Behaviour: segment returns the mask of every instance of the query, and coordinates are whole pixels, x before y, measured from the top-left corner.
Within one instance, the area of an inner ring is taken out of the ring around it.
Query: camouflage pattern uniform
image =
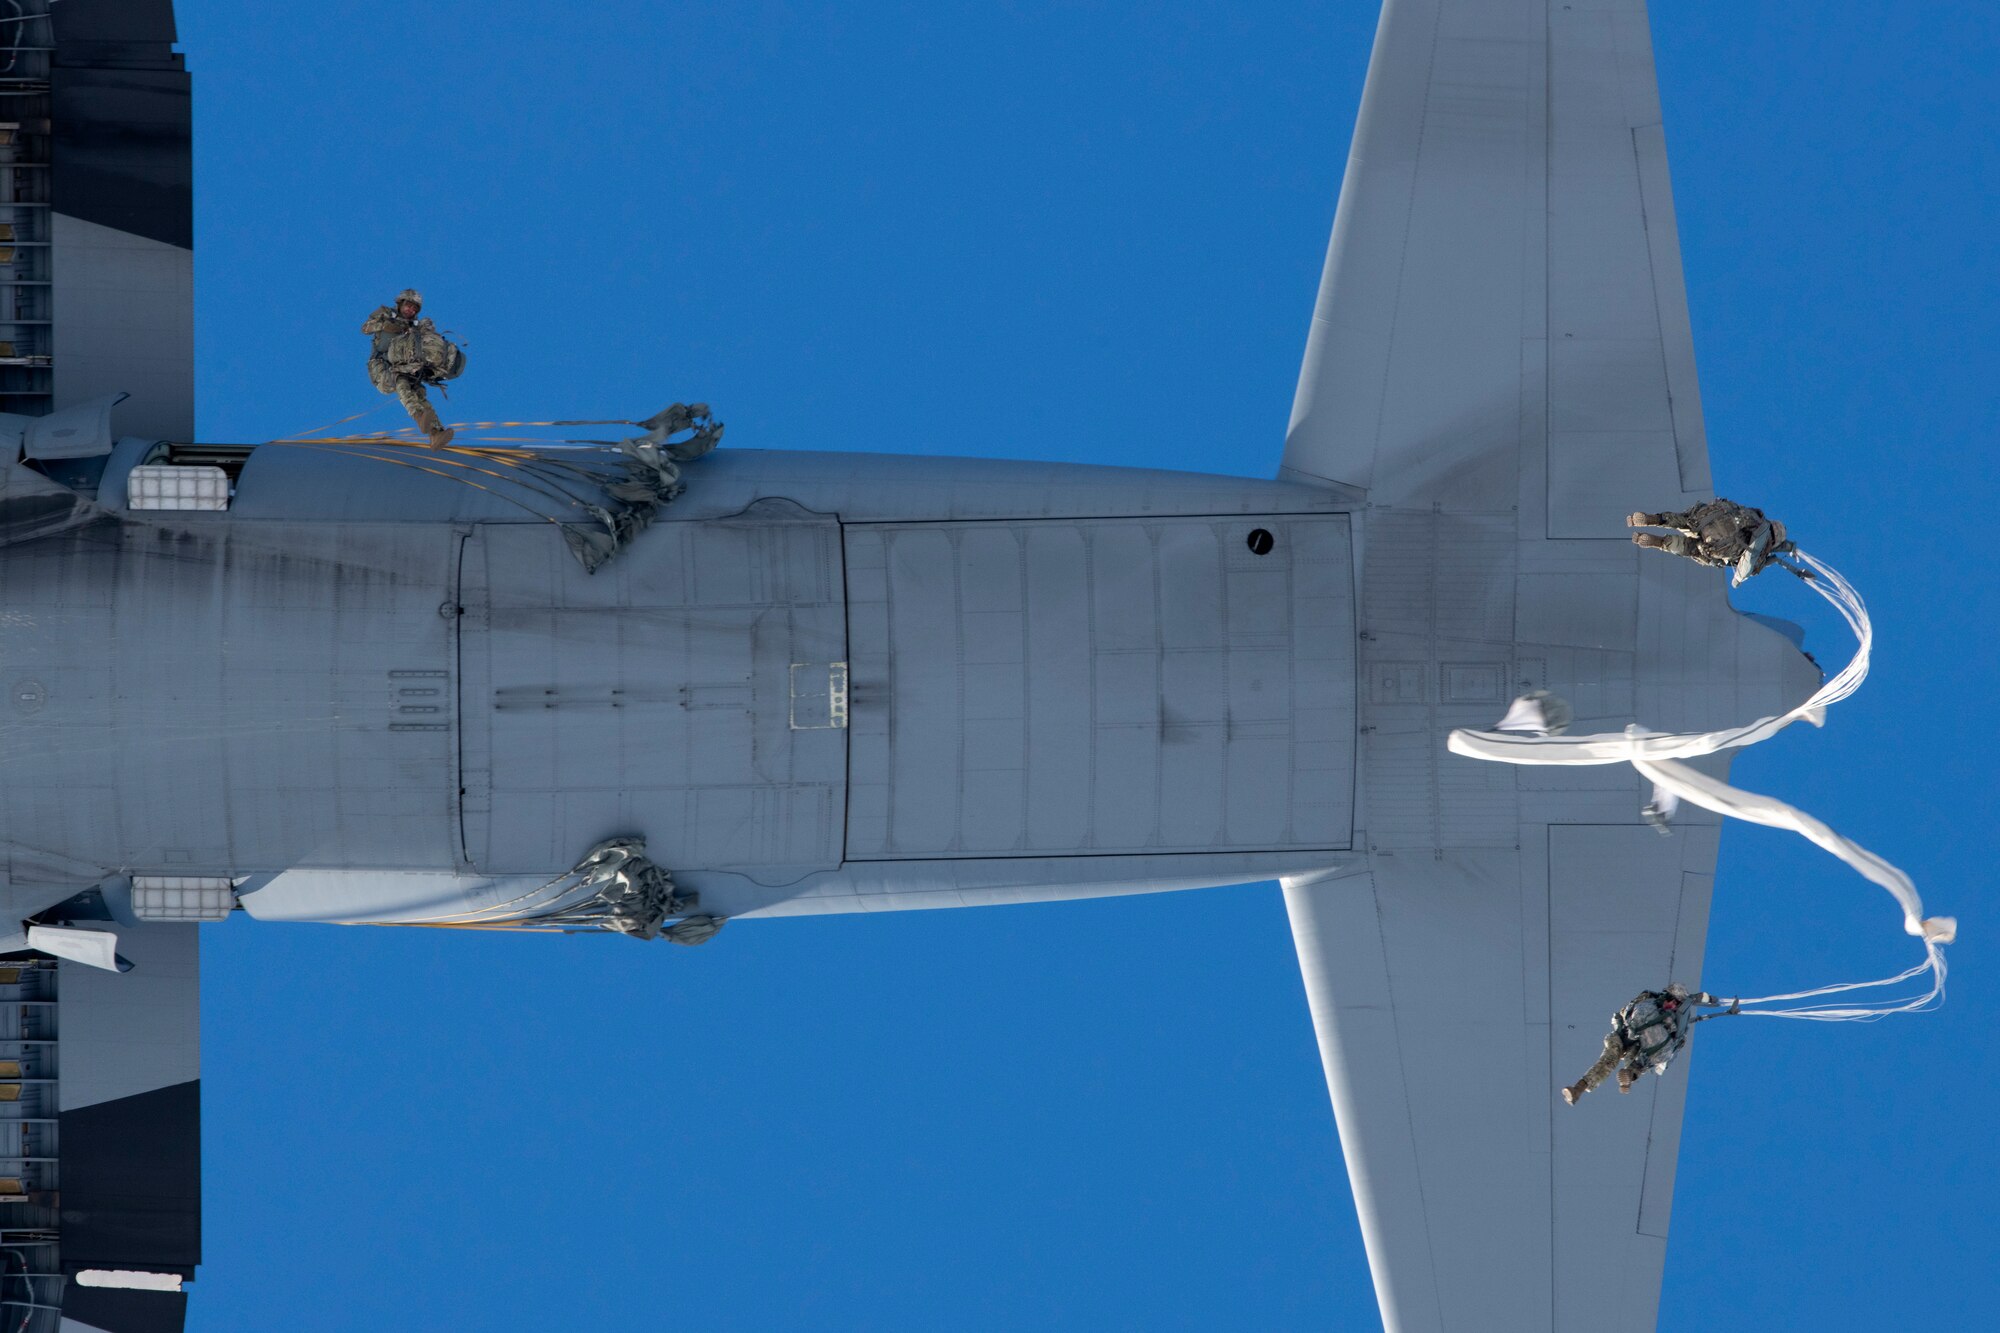
[[[1685,1046],[1695,1019],[1696,1004],[1715,1006],[1724,1003],[1703,991],[1690,995],[1684,986],[1673,985],[1663,992],[1644,991],[1615,1013],[1600,1057],[1576,1083],[1562,1090],[1563,1099],[1570,1104],[1598,1086],[1617,1068],[1620,1092],[1625,1094],[1647,1071],[1664,1074],[1674,1057]]]
[[[420,313],[423,298],[413,290],[405,289],[393,305],[379,306],[364,322],[361,332],[372,335],[371,353],[368,365],[370,379],[380,393],[395,395],[435,449],[450,441],[454,433],[445,428],[426,394],[426,383],[432,380],[432,368],[422,359],[419,350],[427,334],[437,339],[433,323],[427,318],[404,318],[399,309],[406,302],[414,304]]]
[[[1768,519],[1761,510],[1720,498],[1703,502],[1688,511],[1655,513],[1635,512],[1627,518],[1627,526],[1672,528],[1670,534],[1638,533],[1631,538],[1635,544],[1681,556],[1711,567],[1734,568],[1749,554],[1752,567],[1744,571],[1746,577],[1774,563],[1777,555],[1797,549],[1786,537],[1784,525]]]

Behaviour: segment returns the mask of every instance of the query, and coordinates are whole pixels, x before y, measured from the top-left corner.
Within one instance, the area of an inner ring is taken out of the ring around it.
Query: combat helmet
[[[405,288],[397,296],[394,304],[397,309],[405,302],[413,303],[420,311],[423,305],[423,295],[414,288]]]

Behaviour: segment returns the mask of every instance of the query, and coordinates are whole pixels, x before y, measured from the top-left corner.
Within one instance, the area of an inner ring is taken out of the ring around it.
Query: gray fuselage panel
[[[1347,516],[1290,514],[851,525],[845,529],[853,658],[852,760],[847,852],[848,860],[1344,849],[1351,844],[1354,746],[1354,620],[1350,531]]]
[[[640,835],[665,864],[748,871],[785,880],[839,863],[846,762],[844,730],[794,725],[793,679],[846,660],[839,525],[777,501],[739,519],[656,525],[595,575],[585,572],[552,524],[481,524],[465,549],[462,625],[465,849],[471,865],[486,874],[556,874],[606,837]]]
[[[117,873],[232,876],[247,910],[266,920],[435,921],[495,910],[612,837],[633,836],[718,913],[871,910],[1239,882],[1337,864],[1354,839],[1354,551],[1345,499],[1270,481],[1032,463],[744,451],[691,465],[688,494],[593,575],[578,564],[556,524],[473,503],[488,494],[356,452],[257,449],[223,512],[122,513],[126,474],[153,446],[121,441],[98,493],[107,519],[0,551],[0,670],[12,696],[0,716],[0,830],[9,881],[48,902]]]
[[[14,696],[0,723],[0,830],[7,842],[97,867],[174,874],[246,874],[298,864],[446,870],[458,862],[453,697],[454,626],[439,610],[451,598],[460,534],[448,527],[398,524],[287,525],[206,523],[185,528],[105,522],[6,551],[0,589],[5,671]]]

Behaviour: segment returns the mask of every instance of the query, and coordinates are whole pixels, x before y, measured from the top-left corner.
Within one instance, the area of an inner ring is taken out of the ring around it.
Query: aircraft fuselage
[[[339,449],[262,446],[248,458],[226,512],[134,512],[0,552],[10,706],[0,811],[19,878],[92,883],[106,873],[230,878],[253,915],[294,920],[435,920],[484,909],[567,869],[604,838],[630,836],[720,915],[1015,901],[1247,881],[1339,864],[1353,843],[1355,626],[1349,504],[1323,489],[1236,478],[1041,463],[725,450],[688,467],[688,492],[595,574],[570,555],[560,530],[415,450],[404,467]],[[122,441],[105,471],[99,502],[116,513],[143,441]]]

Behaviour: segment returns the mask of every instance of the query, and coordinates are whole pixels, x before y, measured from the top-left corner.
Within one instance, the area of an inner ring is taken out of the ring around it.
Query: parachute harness
[[[1793,552],[1804,570],[1787,565],[1839,612],[1857,638],[1857,649],[1849,663],[1803,703],[1785,714],[1759,719],[1747,725],[1702,733],[1655,734],[1633,724],[1623,732],[1580,736],[1458,729],[1449,734],[1448,749],[1466,757],[1523,765],[1585,765],[1627,762],[1664,793],[1723,815],[1799,833],[1889,892],[1903,910],[1905,932],[1923,941],[1925,960],[1894,976],[1775,995],[1741,998],[1702,1019],[1738,1014],[1820,1021],[1872,1021],[1888,1014],[1926,1010],[1941,1003],[1947,974],[1943,946],[1955,939],[1956,921],[1950,917],[1926,917],[1916,888],[1907,873],[1808,814],[1774,798],[1736,788],[1712,778],[1680,760],[1760,743],[1800,719],[1822,727],[1828,707],[1852,695],[1868,676],[1873,627],[1861,596],[1838,571],[1802,551]],[[1932,979],[1926,993],[1850,1003],[1800,1004],[1833,995],[1898,986],[1929,972]]]

